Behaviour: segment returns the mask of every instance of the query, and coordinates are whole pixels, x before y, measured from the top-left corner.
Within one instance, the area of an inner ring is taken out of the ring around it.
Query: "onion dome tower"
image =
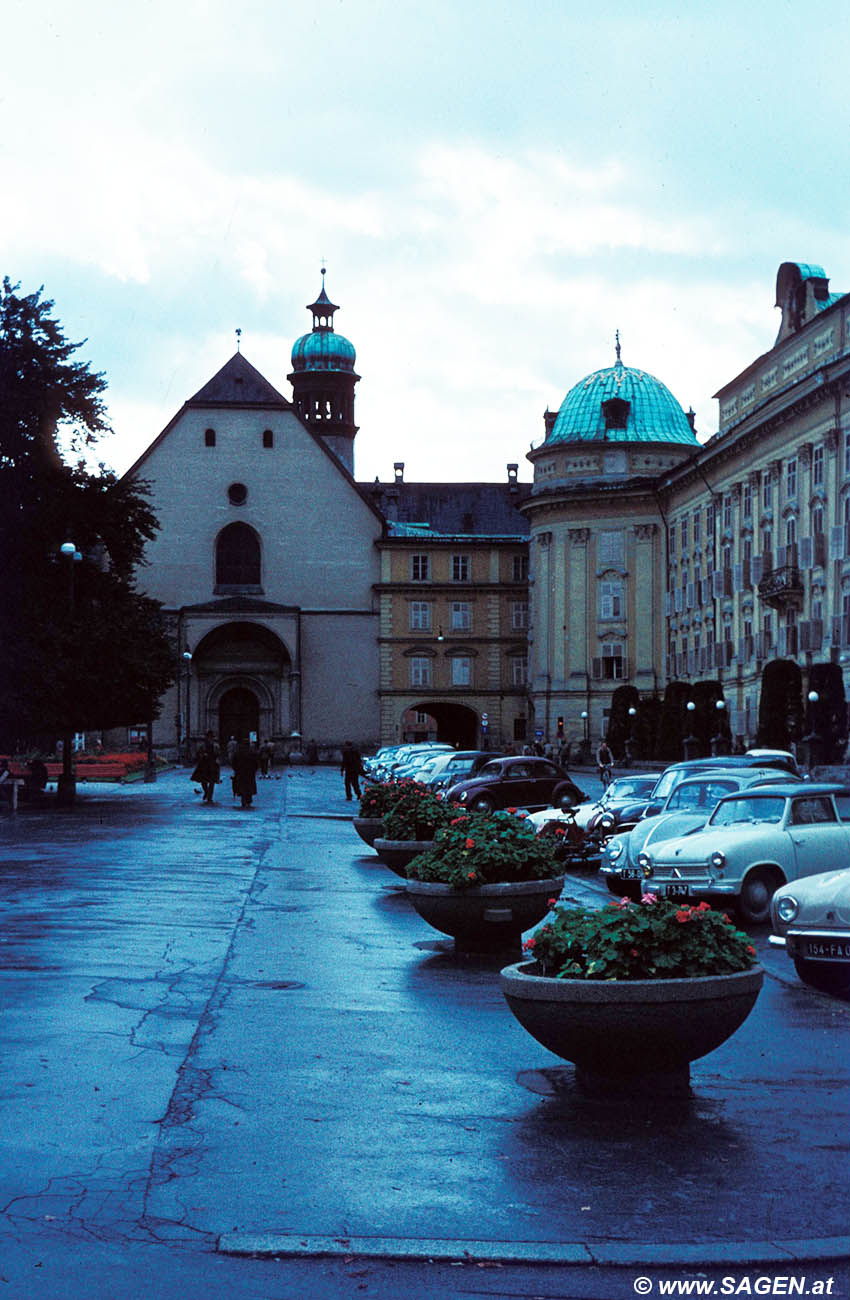
[[[354,387],[360,377],[354,371],[355,349],[348,339],[334,331],[333,317],[339,306],[332,303],[325,290],[326,268],[321,267],[322,287],[316,300],[307,306],[313,317],[312,332],[301,336],[293,346],[291,355],[292,371],[288,377],[292,385],[294,405],[297,413],[306,424],[324,440],[353,476],[354,470],[353,443],[357,430],[354,420]]]

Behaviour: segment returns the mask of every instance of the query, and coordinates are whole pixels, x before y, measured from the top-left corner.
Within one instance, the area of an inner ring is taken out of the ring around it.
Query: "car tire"
[[[472,810],[477,813],[487,815],[492,814],[495,810],[495,806],[493,801],[489,796],[483,795],[479,795],[472,801]]]
[[[577,802],[574,790],[570,785],[564,785],[555,788],[551,797],[551,806],[560,808],[564,811],[577,806]]]
[[[795,958],[794,963],[798,976],[803,982],[819,991],[850,998],[850,967],[845,963],[830,963],[808,960],[804,958]]]
[[[738,911],[745,922],[752,924],[766,923],[770,918],[770,905],[773,894],[783,881],[776,873],[766,868],[755,868],[749,872],[743,880],[738,901]]]

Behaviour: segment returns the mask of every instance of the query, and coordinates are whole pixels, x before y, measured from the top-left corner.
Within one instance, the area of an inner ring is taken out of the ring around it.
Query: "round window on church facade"
[[[230,485],[228,489],[228,499],[232,505],[244,505],[247,499],[247,487],[242,483],[237,482]]]

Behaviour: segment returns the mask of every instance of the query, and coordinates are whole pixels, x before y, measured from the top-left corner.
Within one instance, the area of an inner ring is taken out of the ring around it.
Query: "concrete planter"
[[[529,1033],[552,1052],[576,1065],[578,1085],[588,1092],[612,1091],[687,1092],[690,1063],[715,1049],[738,1029],[754,1006],[765,974],[760,966],[740,973],[685,979],[602,981],[551,978],[534,974],[535,962],[520,962],[501,971],[501,988],[512,1012]]]
[[[383,822],[382,818],[361,817],[354,817],[353,822],[354,828],[360,837],[368,846],[372,847],[376,838],[381,835],[383,828]]]
[[[417,856],[433,847],[433,840],[389,840],[378,837],[373,841],[373,846],[381,861],[398,875],[405,877],[405,867]]]
[[[456,947],[463,951],[519,950],[521,943],[521,935],[540,921],[549,909],[549,900],[559,896],[564,882],[564,876],[542,880],[496,883],[463,889],[439,882],[408,881],[408,894],[418,913],[434,928],[454,938]]]

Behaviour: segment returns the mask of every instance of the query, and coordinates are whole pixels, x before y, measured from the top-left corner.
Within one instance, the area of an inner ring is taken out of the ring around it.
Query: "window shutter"
[[[830,549],[829,556],[830,560],[839,560],[844,558],[845,550],[845,531],[843,525],[836,525],[831,528],[830,533]]]
[[[681,613],[683,608],[682,601],[682,591],[681,587],[677,587],[675,591],[674,606],[676,613]]]
[[[777,648],[778,657],[782,658],[786,656],[786,628],[781,626],[778,631]]]
[[[813,541],[813,563],[817,566],[823,566],[827,561],[827,557],[826,536],[823,532],[814,534]]]
[[[686,593],[686,606],[689,610],[693,608],[695,600],[695,584],[692,582],[687,584]]]
[[[621,676],[623,680],[630,678],[630,667],[628,658],[624,657],[621,662],[622,666]]]
[[[811,623],[808,621],[802,621],[799,625],[799,642],[800,650],[804,652],[812,649],[811,640]]]
[[[811,648],[815,651],[820,651],[824,637],[824,625],[822,619],[813,619],[811,622]]]
[[[713,585],[712,588],[712,593],[715,598],[721,598],[724,594],[724,589],[723,570],[715,570],[712,576]]]
[[[763,563],[762,556],[754,556],[752,560],[752,579],[754,584],[758,584],[761,580],[763,568]]]
[[[673,612],[673,604],[672,593],[669,589],[666,593],[665,602],[665,612],[667,617],[671,616]]]
[[[813,539],[810,537],[802,538],[799,544],[799,563],[801,568],[811,568],[813,563]]]
[[[841,646],[842,620],[841,615],[834,615],[832,618],[831,643],[834,646]]]
[[[601,658],[595,658],[592,659],[592,678],[595,680],[601,680],[602,676],[602,662]]]
[[[734,564],[733,576],[734,591],[739,591],[742,589],[743,581],[743,566],[741,562]]]
[[[776,547],[776,561],[778,569],[784,568],[787,562],[787,549],[785,545]]]

